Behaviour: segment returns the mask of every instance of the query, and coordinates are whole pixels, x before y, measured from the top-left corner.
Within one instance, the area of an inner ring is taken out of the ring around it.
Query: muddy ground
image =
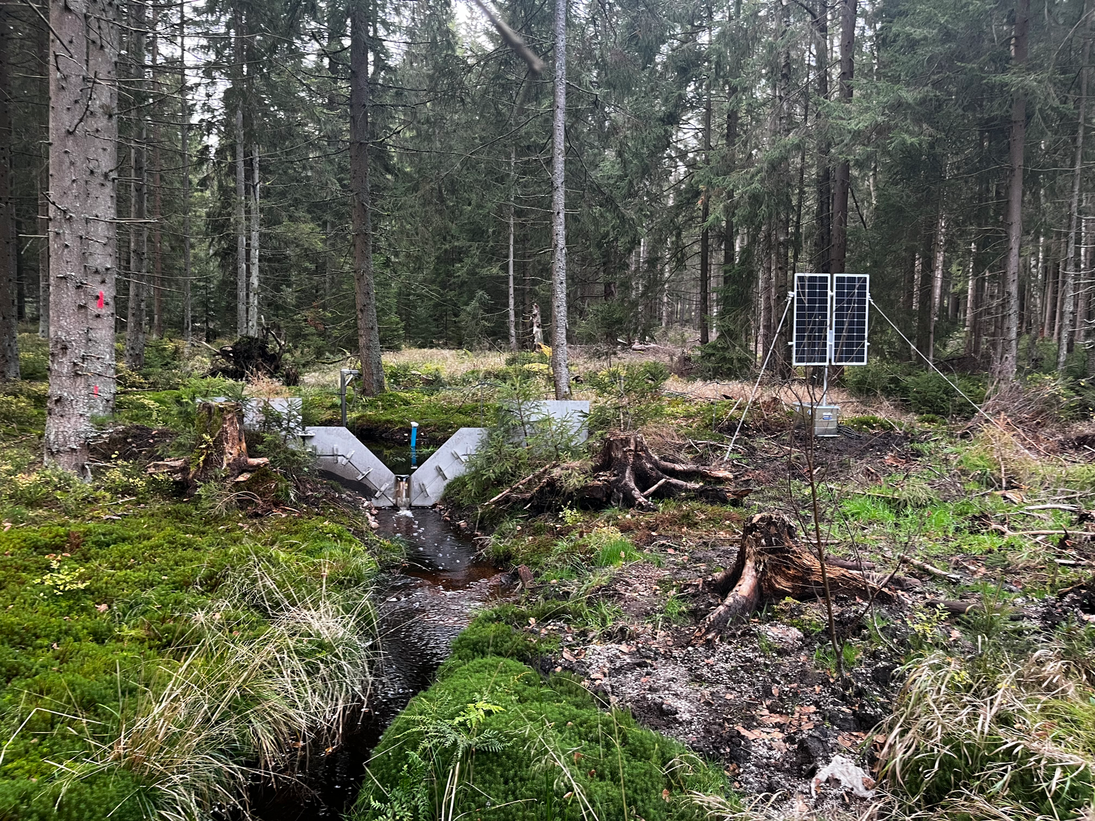
[[[616,616],[606,629],[577,630],[562,622],[532,623],[523,628],[532,633],[558,636],[561,652],[544,661],[545,670],[570,671],[610,703],[629,709],[639,721],[720,762],[736,787],[774,818],[861,817],[872,803],[835,784],[816,786],[813,778],[838,755],[848,757],[872,777],[877,775],[882,726],[904,681],[903,668],[919,613],[942,600],[978,600],[969,587],[987,578],[1020,595],[1031,568],[1017,565],[1005,576],[992,555],[932,556],[931,566],[962,579],[958,585],[923,569],[880,562],[879,573],[897,572],[904,579],[895,601],[886,605],[838,598],[833,613],[838,639],[856,648],[843,675],[836,674],[825,605],[815,602],[772,602],[747,622],[729,626],[715,641],[696,643],[692,636],[701,619],[720,602],[709,583],[715,572],[731,566],[739,546],[742,513],[732,508],[709,508],[707,513],[688,520],[673,512],[632,512],[616,523],[650,560],[617,567],[608,583],[591,594],[590,603],[610,607]],[[811,459],[821,483],[871,485],[918,474],[943,498],[966,493],[958,477],[922,462],[915,442],[940,434],[845,430],[839,438],[818,440]],[[801,437],[765,426],[764,418],[745,430],[732,464],[758,491],[748,503],[774,506],[801,523],[806,519],[778,488],[807,475]],[[1081,592],[1056,602],[1014,598],[1015,617],[1034,630],[1045,629],[1073,612],[1091,614],[1095,596]],[[713,462],[724,454],[704,444],[670,438],[658,442],[659,455]],[[1091,520],[1079,515],[1066,554],[1095,567]],[[536,578],[524,595],[565,599],[577,594],[571,581]],[[932,626],[960,651],[962,636],[953,617]],[[1087,446],[1087,440],[1063,433],[1052,444],[1058,453]],[[852,556],[848,545],[834,543],[827,546],[835,555]],[[992,527],[994,522],[971,522],[969,527]]]

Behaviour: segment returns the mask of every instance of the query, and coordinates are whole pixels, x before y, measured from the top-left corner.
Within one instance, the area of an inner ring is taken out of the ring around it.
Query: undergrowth
[[[510,821],[553,819],[699,819],[705,817],[691,793],[728,793],[724,775],[677,743],[638,726],[627,712],[605,709],[571,677],[557,674],[546,679],[520,660],[536,650],[523,638],[514,645],[510,628],[494,621],[488,630],[475,622],[455,643],[453,660],[443,666],[434,687],[416,697],[385,734],[370,761],[365,784],[351,819],[417,819],[495,818]]]
[[[0,729],[0,819],[138,819],[157,813],[168,818],[204,818],[215,804],[233,802],[255,773],[282,769],[286,751],[312,741],[321,726],[338,727],[337,717],[364,693],[373,649],[372,611],[362,604],[376,564],[358,541],[342,527],[305,517],[268,520],[260,525],[233,516],[214,518],[194,506],[160,504],[124,509],[89,522],[15,523],[6,507],[0,533]]]
[[[1071,624],[1048,641],[1033,642],[1014,633],[1003,616],[989,606],[966,625],[978,649],[965,658],[943,649],[932,649],[909,667],[908,678],[891,715],[882,729],[886,740],[881,755],[883,775],[891,789],[892,817],[938,817],[978,820],[1037,821],[1079,817],[1095,803],[1095,667],[1095,626]]]

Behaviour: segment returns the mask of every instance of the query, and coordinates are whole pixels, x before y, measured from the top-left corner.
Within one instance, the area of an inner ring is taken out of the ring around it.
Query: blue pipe
[[[418,422],[411,422],[411,431],[410,446],[413,451],[416,447],[416,442],[418,426]]]

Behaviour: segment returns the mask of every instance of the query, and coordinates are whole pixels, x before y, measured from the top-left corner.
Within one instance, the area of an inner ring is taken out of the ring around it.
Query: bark
[[[0,8],[0,382],[18,379],[20,374],[17,342],[18,326],[17,279],[17,234],[12,157],[13,132],[9,100],[12,96],[10,61],[14,45],[11,29],[10,11]]]
[[[250,229],[250,255],[248,289],[248,331],[251,336],[257,336],[259,332],[260,269],[259,264],[260,240],[260,182],[259,151],[258,144],[252,146]]]
[[[534,346],[538,349],[544,345],[544,341],[540,308],[538,304],[533,304],[531,312],[531,319],[533,342]]]
[[[775,342],[771,362],[773,373],[783,376],[788,374],[790,361],[787,328],[779,329],[779,322],[783,312],[783,297],[788,291],[789,232],[792,184],[789,159],[783,158],[777,171],[777,201],[770,229],[770,285],[765,294],[768,300],[767,315],[769,326],[768,339]],[[777,143],[785,143],[791,137],[791,93],[792,67],[789,41],[790,19],[789,0],[780,0],[780,40],[783,44],[776,90],[776,115],[774,119]]]
[[[246,188],[245,176],[244,117],[242,103],[237,103],[235,115],[235,180],[236,184],[235,215],[237,278],[236,282],[237,336],[248,336],[247,293],[248,276],[247,263]]]
[[[553,245],[552,270],[552,347],[551,360],[556,400],[564,400],[570,397],[570,383],[567,344],[567,261],[565,211],[565,156],[566,80],[566,32],[567,0],[555,0],[554,32],[555,36],[555,69],[552,156],[552,223]]]
[[[372,236],[369,145],[371,139],[369,122],[370,94],[369,59],[367,40],[369,17],[365,0],[353,0],[351,8],[351,38],[350,77],[351,83],[350,150],[353,242],[356,318],[359,354],[361,359],[361,391],[369,397],[384,391],[384,375],[382,367],[372,255]]]
[[[994,376],[998,381],[1006,383],[1014,381],[1017,370],[1020,304],[1019,275],[1023,224],[1022,213],[1025,135],[1026,131],[1026,100],[1024,90],[1014,91],[1012,100],[1009,145],[1009,164],[1006,215],[1007,248],[1004,267],[1002,329],[1000,353],[995,363]],[[1027,59],[1030,0],[1016,0],[1015,24],[1012,45],[1013,66],[1021,71]]]
[[[746,618],[764,603],[788,598],[823,598],[825,587],[823,576],[827,577],[830,596],[845,595],[888,601],[893,597],[888,590],[859,572],[830,563],[822,564],[812,547],[801,544],[796,538],[794,524],[779,514],[760,513],[753,516],[744,526],[739,550],[733,567],[712,581],[713,585],[724,598],[718,607],[709,614],[693,635],[693,643],[715,639],[729,622]]]
[[[131,153],[132,179],[130,189],[131,223],[129,253],[130,262],[124,356],[125,365],[132,370],[143,368],[146,339],[146,293],[148,230],[147,221],[147,172],[145,160],[145,130],[142,123],[136,127]]]
[[[144,3],[131,0],[128,59],[131,94],[129,102],[133,112],[131,156],[132,176],[130,186],[129,279],[124,354],[125,365],[135,372],[144,365],[146,321],[146,294],[148,247],[147,203],[148,203],[146,158],[147,130],[144,107],[146,102],[144,79],[146,8]]]
[[[151,128],[152,158],[152,217],[150,226],[152,238],[152,268],[151,285],[153,298],[152,323],[151,330],[153,338],[160,339],[163,335],[164,315],[163,251],[162,236],[162,172],[161,139],[162,103],[163,95],[159,85],[159,5],[153,6],[151,57],[151,82],[155,100],[152,106]]]
[[[721,293],[719,333],[729,335],[731,343],[744,350],[748,349],[751,338],[751,322],[752,312],[749,308],[751,293],[750,272],[738,269],[736,252],[735,191],[731,188],[726,191],[725,220],[723,229],[722,289]],[[737,87],[733,83],[729,89],[730,98],[727,113],[725,130],[728,177],[736,168],[739,116],[737,108]]]
[[[52,34],[50,46],[50,217],[50,376],[44,444],[45,460],[80,475],[85,474],[92,417],[112,412],[115,389],[114,322],[117,259],[115,178],[117,135],[116,65],[118,50],[117,6],[110,0],[51,0],[49,11]]]
[[[508,284],[508,312],[507,319],[510,349],[515,354],[518,349],[515,304],[514,257],[515,227],[515,172],[516,148],[511,146],[510,165],[510,199],[507,210],[508,224],[508,255],[507,262]]]
[[[1058,356],[1056,366],[1059,374],[1063,374],[1075,330],[1082,320],[1078,314],[1075,323],[1073,317],[1075,302],[1077,259],[1077,242],[1079,227],[1080,196],[1083,172],[1083,161],[1089,70],[1088,65],[1091,53],[1090,23],[1087,12],[1087,2],[1084,2],[1081,10],[1085,25],[1085,35],[1082,49],[1080,86],[1071,191],[1069,207],[1069,228],[1062,286],[1063,294],[1062,319],[1059,334]]]
[[[49,338],[50,262],[50,238],[49,166],[50,162],[48,141],[43,141],[41,146],[40,169],[38,181],[38,233],[41,237],[39,246],[38,330],[38,336],[43,339]],[[38,47],[41,76],[40,89],[42,100],[48,100],[50,91],[50,72],[46,69],[50,64],[50,31],[44,23],[38,29]]]
[[[708,188],[704,186],[700,192],[701,206],[699,324],[700,345],[705,345],[710,342],[711,302],[710,296],[711,280],[710,230],[708,223],[710,216],[710,200]],[[712,134],[712,112],[713,107],[710,75],[705,80],[705,91],[703,125],[703,166],[710,169]],[[708,47],[710,49],[712,18],[711,4],[706,4]],[[708,73],[714,70],[709,66]]]
[[[185,2],[180,7],[179,34],[180,52],[179,75],[179,88],[181,115],[180,132],[182,189],[183,245],[183,267],[181,281],[182,308],[183,314],[183,339],[188,347],[192,341],[193,335],[190,223],[191,218],[190,181],[189,124],[190,113],[186,67],[186,33]]]
[[[850,165],[847,159],[842,159],[835,169],[833,185],[833,208],[831,270],[837,273],[846,272],[847,233],[849,213]],[[842,0],[841,9],[840,74],[839,87],[839,99],[846,105],[850,105],[853,94],[855,29],[857,8],[857,0]]]
[[[984,279],[977,269],[977,241],[972,241],[970,247],[970,259],[968,269],[968,279],[966,313],[966,354],[975,357],[980,356],[982,335],[982,307],[984,288]]]
[[[832,173],[830,153],[831,147],[826,123],[823,119],[823,107],[819,105],[816,117],[818,126],[817,150],[816,205],[813,270],[822,273],[831,273],[832,229]],[[823,103],[829,99],[829,75],[828,6],[826,0],[818,0],[816,8],[812,13],[816,44],[816,92],[819,100]]]
[[[196,491],[199,485],[211,481],[241,483],[252,477],[252,472],[269,464],[268,458],[251,458],[248,454],[243,425],[243,410],[239,402],[203,402],[198,403],[196,428],[198,447],[189,459],[179,459],[153,463],[148,466],[147,473],[155,475],[170,475],[186,484],[191,492]]]
[[[942,301],[944,274],[946,226],[946,218],[941,200],[935,234],[935,243],[932,270],[929,324],[929,335],[927,351],[928,360],[935,361],[935,346],[937,325],[940,314],[940,308]]]

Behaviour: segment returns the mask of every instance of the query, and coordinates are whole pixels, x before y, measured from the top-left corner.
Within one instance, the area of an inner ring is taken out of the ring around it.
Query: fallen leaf
[[[103,603],[95,606],[99,612],[106,612],[109,608],[109,604]]]

